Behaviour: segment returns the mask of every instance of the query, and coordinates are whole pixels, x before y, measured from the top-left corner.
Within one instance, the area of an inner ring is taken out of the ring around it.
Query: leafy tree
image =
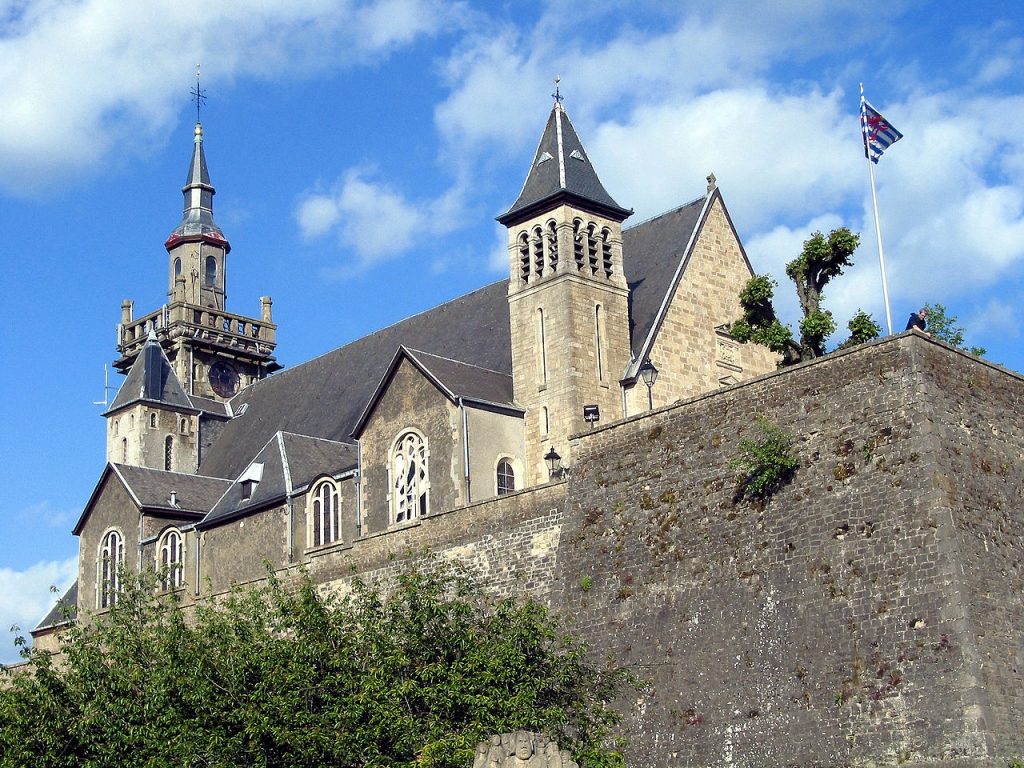
[[[738,455],[730,461],[730,468],[736,471],[737,493],[738,497],[763,498],[769,495],[788,480],[799,466],[799,461],[794,454],[792,435],[785,432],[762,416],[757,416],[758,436],[740,440]]]
[[[783,356],[782,366],[790,365],[825,355],[825,342],[837,328],[831,312],[821,309],[824,287],[835,277],[842,274],[843,268],[852,265],[851,257],[859,243],[859,236],[844,227],[831,231],[827,237],[817,231],[804,243],[802,253],[786,266],[786,272],[795,285],[803,316],[800,326],[800,341],[796,343],[790,330],[777,319],[772,302],[776,282],[768,276],[755,276],[748,281],[739,296],[744,315],[731,328],[731,337],[743,343],[754,341]],[[864,313],[859,311],[850,325],[851,337],[843,346],[876,338],[881,329]],[[878,329],[871,335],[871,328]]]
[[[471,764],[475,745],[490,734],[524,729],[548,733],[587,766],[622,766],[622,756],[606,741],[619,716],[606,705],[623,687],[637,684],[630,673],[592,665],[581,640],[562,631],[543,606],[530,600],[488,600],[460,566],[430,558],[407,567],[386,588],[355,581],[347,598],[325,597],[306,579],[295,588],[271,578],[265,587],[234,590],[221,601],[182,609],[174,595],[157,596],[155,575],[124,576],[125,590],[107,615],[80,620],[65,634],[62,656],[27,652],[29,671],[0,682],[0,766],[147,766],[463,766]]]
[[[925,304],[924,308],[927,310],[927,331],[935,338],[946,342],[962,350],[979,357],[984,356],[987,351],[984,347],[964,346],[964,328],[956,326],[957,316],[949,315],[944,305],[938,303],[934,304]]]

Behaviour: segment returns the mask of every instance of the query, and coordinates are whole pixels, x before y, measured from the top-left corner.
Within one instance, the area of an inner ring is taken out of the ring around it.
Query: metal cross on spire
[[[196,104],[197,116],[197,124],[200,123],[200,114],[201,106],[205,103],[206,99],[205,91],[200,88],[200,64],[197,63],[196,80],[196,86],[189,92],[192,96],[192,101]]]
[[[551,95],[554,99],[556,104],[560,104],[564,98],[560,94],[559,86],[560,80],[560,76],[556,76],[554,82],[556,87],[555,92]]]

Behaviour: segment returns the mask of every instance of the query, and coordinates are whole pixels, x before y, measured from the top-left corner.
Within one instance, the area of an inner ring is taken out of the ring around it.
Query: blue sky
[[[164,241],[179,221],[195,113],[188,96],[200,61],[208,101],[202,113],[217,221],[232,244],[227,270],[229,311],[257,315],[260,295],[273,296],[280,362],[292,366],[389,323],[500,278],[507,272],[504,235],[494,221],[520,190],[548,112],[556,74],[570,115],[608,191],[640,221],[700,196],[713,171],[755,269],[780,278],[778,309],[793,324],[798,306],[782,269],[813,230],[845,225],[864,234],[854,268],[828,288],[825,301],[842,326],[861,307],[885,323],[867,174],[858,125],[858,86],[906,137],[886,153],[876,169],[893,317],[897,331],[923,302],[944,303],[993,361],[1024,371],[1021,346],[1024,240],[1024,35],[1018,6],[1008,3],[787,1],[630,2],[446,2],[442,0],[146,0],[0,0],[0,347],[7,370],[0,388],[0,628],[34,626],[51,604],[50,583],[65,587],[74,575],[77,541],[70,533],[104,463],[103,365],[112,361],[121,300],[135,299],[137,315],[160,307],[167,291]],[[2,642],[0,662],[16,658],[12,644]]]

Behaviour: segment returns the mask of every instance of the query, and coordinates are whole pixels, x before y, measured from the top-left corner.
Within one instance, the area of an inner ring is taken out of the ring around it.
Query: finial
[[[200,114],[201,106],[205,103],[206,99],[205,93],[200,87],[200,64],[197,63],[196,78],[196,86],[190,92],[192,96],[192,101],[196,104],[197,116],[197,126],[196,133],[197,137],[202,135],[200,124]]]
[[[556,76],[554,82],[556,87],[555,92],[551,95],[554,99],[556,104],[560,104],[563,98],[560,94],[559,86],[560,80],[560,76]]]
[[[713,192],[716,188],[716,176],[712,173],[706,177],[707,183],[707,192],[709,193]]]

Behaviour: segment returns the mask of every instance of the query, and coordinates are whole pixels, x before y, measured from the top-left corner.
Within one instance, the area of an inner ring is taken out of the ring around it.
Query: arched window
[[[183,576],[184,572],[183,565],[183,538],[179,530],[171,527],[162,537],[159,549],[157,566],[161,574],[161,584],[164,591],[181,587],[184,583]]]
[[[150,428],[157,428],[157,413],[150,413]]]
[[[175,258],[173,268],[174,276],[177,277],[181,274],[182,268],[182,262],[180,258]]]
[[[119,571],[124,561],[124,544],[123,537],[119,531],[115,529],[107,532],[102,539],[98,555],[97,572],[97,607],[106,608],[113,606],[120,588],[119,577]]]
[[[217,264],[216,259],[212,256],[208,256],[205,262],[205,285],[212,286],[216,285],[217,277]]]
[[[530,252],[527,232],[524,232],[519,235],[518,244],[520,263],[520,277],[523,284],[529,283],[531,269],[530,262]]]
[[[604,367],[602,341],[603,330],[602,325],[602,306],[599,304],[595,306],[595,345],[596,357],[597,377],[599,381],[604,381]]]
[[[392,452],[390,466],[393,519],[395,523],[404,523],[427,514],[428,487],[427,454],[425,441],[418,433],[410,431],[402,434],[395,443]]]
[[[164,469],[170,472],[173,468],[173,437],[167,435],[164,445]]]
[[[183,418],[180,422],[180,431],[183,435],[188,433],[188,421]]]
[[[315,487],[311,495],[312,499],[311,510],[312,540],[312,546],[316,547],[326,545],[341,539],[340,522],[340,508],[338,491],[334,483],[329,480],[324,480]]]
[[[544,312],[543,308],[538,308],[537,313],[537,327],[538,349],[539,356],[538,361],[538,376],[540,384],[546,383],[548,378],[546,350],[546,334]]]
[[[127,463],[128,459],[128,443],[127,438],[122,438],[122,450],[121,463]]]
[[[113,423],[113,433],[116,437],[117,436],[119,432],[119,420],[114,420]]]
[[[511,462],[506,459],[503,459],[498,462],[496,477],[497,481],[497,495],[503,495],[515,491],[515,474]]]

